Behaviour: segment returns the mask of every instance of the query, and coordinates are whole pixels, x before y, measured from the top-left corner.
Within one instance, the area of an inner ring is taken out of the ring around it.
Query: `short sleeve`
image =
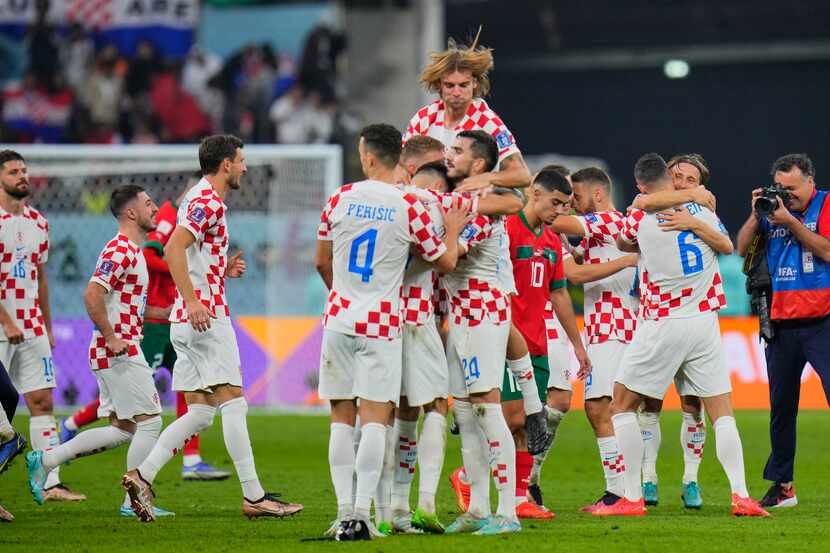
[[[639,231],[639,226],[640,222],[645,215],[644,211],[637,209],[630,209],[627,216],[624,219],[620,235],[623,239],[630,243],[636,243]]]
[[[107,247],[102,253],[99,258],[92,276],[91,281],[99,284],[105,288],[108,292],[112,290],[120,279],[127,269],[135,263],[135,257],[127,246],[117,242],[115,245]]]
[[[187,205],[184,219],[180,225],[193,234],[197,241],[202,241],[208,230],[217,224],[221,219],[224,214],[224,206],[217,198],[209,196],[193,198]]]
[[[459,237],[459,242],[463,244],[468,251],[473,246],[491,236],[493,228],[491,220],[488,216],[478,215],[468,223],[462,230]]]
[[[710,226],[716,229],[724,235],[729,236],[728,231],[719,218],[716,214],[708,209],[700,208],[699,214],[702,219]]]
[[[492,123],[496,126],[490,133],[496,142],[499,151],[498,162],[502,163],[507,157],[520,152],[513,135],[500,117],[492,113]]]
[[[329,241],[333,239],[331,234],[332,226],[332,214],[337,205],[339,204],[342,194],[352,189],[352,184],[348,184],[342,186],[330,196],[321,214],[317,235],[317,240],[325,240]]]
[[[426,208],[418,199],[410,194],[405,194],[404,198],[408,205],[407,212],[408,225],[410,237],[415,244],[421,256],[428,261],[433,261],[445,253],[446,247],[439,237],[431,218]]]
[[[819,216],[817,230],[820,235],[826,238],[830,238],[830,193],[825,195],[823,205],[820,211]]]
[[[583,229],[584,236],[601,242],[613,242],[621,234],[624,218],[619,212],[601,212],[599,213],[591,213],[586,215],[576,216],[577,221],[579,222]]]
[[[550,282],[550,291],[568,286],[564,271],[564,260],[571,255],[566,250],[563,243],[559,239],[558,244],[558,250],[555,261],[552,268],[552,276]]]
[[[42,235],[41,240],[38,246],[38,264],[44,264],[48,261],[50,244],[49,235],[49,226],[48,222],[45,218],[41,218],[38,224],[42,231]]]

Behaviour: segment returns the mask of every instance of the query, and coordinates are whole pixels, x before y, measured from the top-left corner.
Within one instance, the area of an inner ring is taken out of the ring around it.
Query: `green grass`
[[[543,488],[549,507],[558,514],[554,521],[524,523],[522,534],[489,538],[470,536],[399,536],[355,545],[303,540],[320,536],[333,517],[335,503],[327,466],[328,421],[322,416],[252,416],[249,420],[259,475],[266,489],[281,491],[287,498],[304,503],[306,509],[293,519],[249,521],[241,515],[241,492],[235,478],[219,483],[183,483],[179,476],[180,462],[177,458],[161,472],[156,482],[159,506],[175,511],[177,516],[146,525],[117,516],[122,494],[117,482],[124,471],[126,448],[79,460],[62,469],[62,480],[90,497],[82,504],[33,504],[26,484],[24,464],[20,459],[0,479],[0,500],[16,517],[15,523],[0,525],[0,551],[111,551],[186,553],[209,551],[247,551],[298,552],[343,549],[377,552],[475,551],[493,547],[526,548],[549,552],[599,551],[628,552],[722,551],[751,553],[772,548],[783,551],[820,551],[827,547],[826,515],[820,514],[828,493],[827,482],[830,440],[824,439],[830,412],[805,412],[799,417],[798,508],[773,512],[773,519],[732,519],[728,514],[729,486],[715,457],[714,436],[710,428],[700,477],[705,505],[700,512],[687,512],[680,506],[679,489],[682,469],[678,413],[668,413],[662,419],[663,447],[659,463],[661,504],[641,520],[599,519],[578,512],[578,508],[594,500],[603,489],[596,445],[582,412],[573,412],[565,419],[543,473]],[[768,452],[766,412],[740,412],[737,417],[743,441],[750,491],[759,498],[767,488],[760,475]],[[202,436],[203,456],[208,460],[230,469],[218,422]],[[444,477],[439,493],[439,513],[447,523],[454,517],[452,492]],[[449,437],[445,475],[460,462],[458,437]],[[25,417],[14,420],[17,428],[28,428]]]

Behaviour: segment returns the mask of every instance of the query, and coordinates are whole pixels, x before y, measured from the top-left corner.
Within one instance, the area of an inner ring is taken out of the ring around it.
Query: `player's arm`
[[[196,238],[192,232],[181,226],[177,226],[165,247],[164,253],[170,273],[184,301],[191,324],[195,330],[202,332],[210,328],[210,314],[208,310],[196,296],[194,287],[190,278],[186,255],[186,250],[195,242]]]
[[[52,325],[51,312],[49,300],[49,290],[48,281],[44,264],[37,264],[38,293],[38,298],[49,342],[51,347],[55,346],[52,330]]]
[[[492,186],[498,186],[508,188],[521,188],[529,186],[531,179],[531,175],[527,166],[520,152],[518,151],[501,160],[499,171],[493,171],[471,176],[464,179],[457,189],[459,192],[470,192],[483,189]]]
[[[706,208],[714,212],[716,207],[716,201],[714,195],[703,186],[699,186],[695,188],[682,190],[669,190],[646,194],[641,194],[637,196],[631,206],[648,212],[654,212],[691,202],[697,203]]]
[[[524,199],[520,191],[511,189],[503,189],[502,191],[496,190],[479,198],[477,205],[476,212],[485,215],[490,215],[494,216],[503,215],[510,215],[518,213],[524,206]]]
[[[559,215],[549,226],[554,232],[574,236],[584,236],[586,233],[585,229],[577,217],[570,215]]]
[[[463,209],[452,208],[446,211],[442,211],[445,233],[443,242],[446,249],[434,262],[434,267],[438,272],[445,273],[451,272],[455,269],[461,250],[459,243],[459,237],[461,230],[467,223],[469,219],[469,212]]]
[[[645,211],[637,209],[632,209],[628,214],[623,221],[621,232],[617,237],[615,241],[618,248],[622,251],[628,253],[639,253],[639,246],[637,242],[637,238],[639,231],[639,222],[645,216]]]
[[[677,210],[661,213],[659,215],[661,221],[657,224],[665,231],[691,231],[696,235],[715,251],[725,255],[731,255],[734,249],[732,242],[728,235],[720,230],[715,228],[702,218],[693,216],[685,207]]]
[[[597,263],[577,264],[573,257],[569,257],[564,260],[564,270],[566,278],[574,284],[583,284],[603,279],[629,267],[636,267],[639,255],[629,254],[607,262],[601,263]]]
[[[639,247],[636,241],[635,242],[631,242],[622,237],[617,237],[616,242],[617,248],[622,251],[628,253],[639,253]]]
[[[576,316],[573,307],[570,296],[564,283],[560,284],[557,283],[555,288],[551,290],[550,297],[554,311],[574,349],[575,354],[579,362],[580,366],[578,377],[583,380],[591,372],[591,364],[581,338],[576,320]]]
[[[0,303],[0,324],[6,337],[10,344],[18,344],[24,342],[24,332],[17,326],[15,321],[4,307]]]
[[[90,318],[96,327],[100,331],[112,353],[117,356],[124,354],[127,350],[128,344],[116,336],[109,320],[105,303],[105,297],[108,291],[105,287],[96,282],[89,282],[84,293],[84,299],[86,310]]]
[[[333,273],[333,253],[331,240],[319,240],[318,238],[317,243],[315,259],[315,264],[317,271],[324,283],[327,289],[332,289]]]

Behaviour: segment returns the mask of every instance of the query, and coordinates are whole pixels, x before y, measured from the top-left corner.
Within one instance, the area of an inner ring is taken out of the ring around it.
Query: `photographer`
[[[815,189],[813,163],[806,154],[790,154],[775,160],[772,170],[775,185],[752,191],[753,212],[738,234],[738,252],[745,257],[755,235],[760,232],[766,239],[766,255],[771,281],[771,315],[773,335],[765,345],[771,409],[770,424],[771,452],[764,471],[764,478],[773,482],[761,504],[766,507],[789,507],[797,504],[793,479],[797,418],[801,376],[806,362],[810,362],[820,378],[827,398],[830,403],[830,309],[830,193]]]

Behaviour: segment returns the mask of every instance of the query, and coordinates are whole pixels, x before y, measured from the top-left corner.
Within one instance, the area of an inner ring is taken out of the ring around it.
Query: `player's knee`
[[[188,411],[185,416],[190,417],[193,422],[196,432],[200,432],[206,429],[212,425],[216,412],[216,408],[205,404],[192,404],[188,406]],[[231,402],[224,403],[222,407],[224,407],[237,400],[231,400]],[[227,414],[227,409],[223,409],[223,415]],[[247,403],[243,407],[247,412]]]
[[[608,420],[610,421],[609,406],[608,402],[602,398],[598,400],[585,400],[584,409],[587,417],[592,426],[596,429],[597,426]]]
[[[511,434],[516,434],[524,431],[525,419],[525,415],[523,410],[519,410],[518,412],[505,413],[505,419],[510,430]]]
[[[693,415],[698,418],[701,416],[702,410],[702,402],[700,398],[695,396],[683,396],[681,399],[681,407],[683,412]]]
[[[30,392],[24,395],[27,404],[32,416],[35,416],[51,414],[53,410],[53,406],[52,389],[46,389]]]
[[[663,401],[658,399],[650,398],[646,398],[643,403],[643,411],[650,413],[656,413],[658,414],[662,411]]]
[[[552,388],[548,390],[547,403],[548,406],[561,412],[564,414],[570,410],[571,406],[572,393],[568,391]]]

